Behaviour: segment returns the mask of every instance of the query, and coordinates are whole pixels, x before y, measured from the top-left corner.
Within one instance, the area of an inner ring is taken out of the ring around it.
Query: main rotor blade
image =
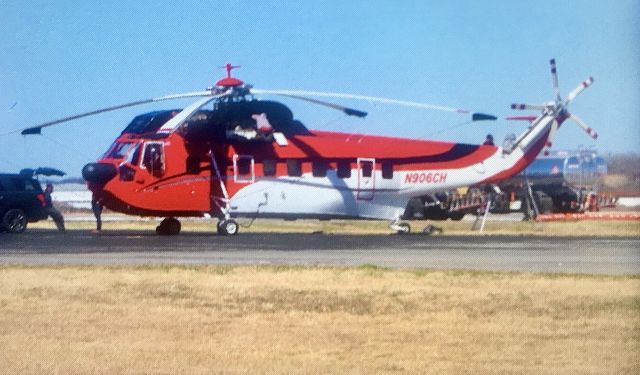
[[[497,120],[497,116],[492,115],[488,114],[480,113],[473,113],[472,116],[472,121],[493,121]]]
[[[594,81],[593,77],[589,77],[588,79],[584,81],[572,91],[571,91],[567,97],[566,101],[564,103],[565,106],[571,102],[578,95],[593,83]]]
[[[558,102],[561,100],[558,81],[557,69],[555,59],[551,59],[550,62],[550,69],[552,77],[552,84],[555,96]]]
[[[43,128],[81,118],[121,109],[150,103],[184,98],[206,96],[214,96],[211,91],[201,91],[199,92],[195,92],[169,95],[127,103],[100,109],[75,115],[69,116],[22,129],[15,130],[1,135],[13,134],[19,132],[23,135],[41,134],[42,127]]]
[[[571,114],[570,113],[568,118],[574,120],[575,123],[580,127],[590,136],[595,140],[598,138],[598,133],[590,127],[579,118],[575,115]]]
[[[362,118],[366,117],[368,113],[366,112],[346,107],[333,103],[318,100],[296,95],[280,94],[276,94],[280,96],[288,97],[309,102],[312,103],[324,106],[338,110],[343,112],[348,115]]]
[[[470,114],[471,112],[467,110],[425,103],[392,99],[388,98],[370,96],[349,94],[311,91],[285,90],[275,90],[253,89],[251,91],[256,94],[267,94],[285,96],[306,96],[325,97],[347,99],[360,100],[385,104],[396,105],[418,108],[444,111],[457,113]],[[490,115],[485,116],[496,117]]]
[[[202,107],[215,100],[219,98],[231,94],[229,93],[217,94],[219,95],[207,96],[202,98],[191,104],[185,108],[161,126],[157,131],[157,133],[164,133],[176,131],[177,127],[189,119],[197,113]]]

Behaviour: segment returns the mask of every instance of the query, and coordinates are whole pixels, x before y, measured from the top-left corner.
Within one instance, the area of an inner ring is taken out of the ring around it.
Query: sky
[[[502,1],[403,1],[361,0],[339,1],[169,1],[12,1],[0,0],[0,133],[107,106],[169,94],[201,90],[213,84],[226,73],[219,67],[229,62],[242,67],[233,74],[258,88],[328,91],[410,100],[494,114],[501,118],[493,122],[469,122],[466,115],[342,100],[336,102],[370,112],[366,119],[351,118],[334,111],[302,102],[281,99],[308,128],[481,144],[488,132],[499,142],[508,134],[523,132],[526,123],[503,120],[505,116],[531,114],[509,110],[513,102],[540,103],[553,99],[548,59],[557,59],[561,95],[565,95],[590,75],[596,81],[571,104],[569,110],[599,132],[600,138],[595,142],[570,122],[557,133],[554,149],[596,148],[601,154],[639,151],[640,141],[640,2],[633,0],[606,1],[594,0],[516,2]],[[189,100],[130,108],[83,119],[45,129],[41,136],[0,135],[0,171],[9,172],[28,167],[52,166],[66,171],[70,176],[80,176],[82,165],[97,160],[135,115],[158,109],[188,106]]]

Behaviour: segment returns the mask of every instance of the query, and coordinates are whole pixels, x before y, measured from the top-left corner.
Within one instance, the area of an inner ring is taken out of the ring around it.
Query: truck
[[[476,214],[484,210],[490,200],[490,212],[497,213],[524,212],[525,218],[532,218],[541,213],[567,213],[584,211],[587,207],[589,194],[597,193],[603,178],[607,173],[607,164],[605,159],[593,149],[574,151],[558,151],[538,158],[527,168],[517,175],[502,181],[495,185],[472,186],[463,190],[444,192],[414,198],[408,203],[404,215],[404,219],[460,220],[468,213]]]

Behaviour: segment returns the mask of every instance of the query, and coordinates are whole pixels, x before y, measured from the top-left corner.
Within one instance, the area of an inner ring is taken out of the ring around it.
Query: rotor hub
[[[240,68],[240,66],[234,66],[228,63],[224,66],[220,68],[226,69],[227,73],[227,77],[223,78],[216,82],[216,86],[225,88],[236,87],[244,85],[244,82],[241,80],[231,76],[231,72],[233,69]]]

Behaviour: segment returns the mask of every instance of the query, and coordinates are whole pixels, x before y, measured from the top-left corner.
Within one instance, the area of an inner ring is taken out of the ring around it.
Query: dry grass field
[[[0,372],[9,373],[312,373],[640,373],[640,278],[573,275],[553,275],[415,270],[390,270],[367,266],[352,268],[168,266],[140,267],[36,267],[0,266]]]

